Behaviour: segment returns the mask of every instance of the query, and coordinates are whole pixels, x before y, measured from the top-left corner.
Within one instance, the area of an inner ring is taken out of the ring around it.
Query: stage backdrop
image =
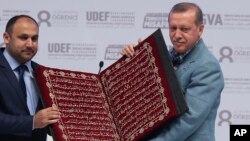
[[[119,51],[124,45],[132,43],[137,43],[138,38],[145,38],[152,33],[158,28],[162,29],[167,46],[172,46],[168,36],[167,16],[171,7],[180,0],[171,1],[167,0],[103,0],[44,0],[40,1],[26,0],[1,0],[0,9],[0,33],[3,33],[7,20],[11,17],[18,14],[27,14],[32,16],[38,21],[40,28],[39,47],[39,51],[34,60],[41,64],[52,67],[97,73],[99,69],[99,61],[104,61],[104,69],[121,57]],[[219,108],[216,123],[216,137],[217,141],[229,141],[229,124],[250,124],[250,72],[250,45],[249,41],[250,25],[250,13],[249,9],[250,1],[222,0],[211,0],[207,1],[201,0],[192,0],[196,3],[203,9],[204,15],[205,29],[203,37],[210,50],[220,62],[225,78],[225,88],[222,94],[221,104]],[[2,39],[0,43],[4,47]],[[52,141],[51,136],[47,140]]]

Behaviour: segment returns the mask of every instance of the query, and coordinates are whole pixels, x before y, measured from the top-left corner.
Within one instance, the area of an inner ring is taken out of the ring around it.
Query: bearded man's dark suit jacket
[[[38,129],[36,129],[32,131],[33,120],[33,116],[30,115],[29,112],[26,102],[23,99],[22,94],[20,94],[22,91],[17,79],[13,71],[4,56],[3,53],[4,48],[1,48],[0,55],[0,141],[46,141],[46,139],[48,128]],[[32,62],[32,68],[34,69],[39,66],[36,62]],[[42,106],[40,99],[39,100],[37,110],[41,110]]]

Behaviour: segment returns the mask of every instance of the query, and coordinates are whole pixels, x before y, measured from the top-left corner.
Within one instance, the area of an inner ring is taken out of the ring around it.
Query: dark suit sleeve
[[[31,136],[32,133],[33,117],[28,115],[27,116],[23,115],[9,115],[2,113],[0,113],[0,124],[1,122],[0,134],[9,134],[18,135]]]

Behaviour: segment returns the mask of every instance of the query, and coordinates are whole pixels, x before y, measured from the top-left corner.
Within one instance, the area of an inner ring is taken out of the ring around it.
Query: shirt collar
[[[179,57],[184,58],[193,48],[197,46],[198,42],[202,39],[200,37],[200,39],[196,41],[195,45],[190,49],[184,53],[181,54],[176,52],[174,48],[172,49],[171,54],[174,56],[181,56]]]
[[[174,66],[177,66],[182,63],[185,56],[187,56],[187,54],[189,54],[193,48],[195,48],[200,40],[202,39],[200,38],[201,39],[197,40],[194,46],[195,47],[193,47],[184,53],[181,54],[176,52],[174,48],[172,49],[170,53],[172,57],[172,61]]]
[[[12,70],[14,70],[21,64],[17,62],[9,53],[6,49],[5,49],[3,53],[3,54],[10,66]],[[29,72],[32,72],[33,70],[31,66],[31,61],[26,62],[25,64],[28,68]]]

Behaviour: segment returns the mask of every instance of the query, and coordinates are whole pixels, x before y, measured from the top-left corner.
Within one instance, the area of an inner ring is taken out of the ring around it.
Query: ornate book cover
[[[166,124],[170,120],[177,117],[188,110],[188,109],[175,74],[161,30],[160,28],[135,47],[135,57],[129,58],[124,56],[108,67],[99,74],[59,69],[40,66],[35,72],[36,79],[38,84],[45,107],[53,106],[57,106],[62,114],[58,123],[52,125],[53,136],[56,141],[91,141],[95,140],[102,141],[133,141],[141,139],[161,125]]]

